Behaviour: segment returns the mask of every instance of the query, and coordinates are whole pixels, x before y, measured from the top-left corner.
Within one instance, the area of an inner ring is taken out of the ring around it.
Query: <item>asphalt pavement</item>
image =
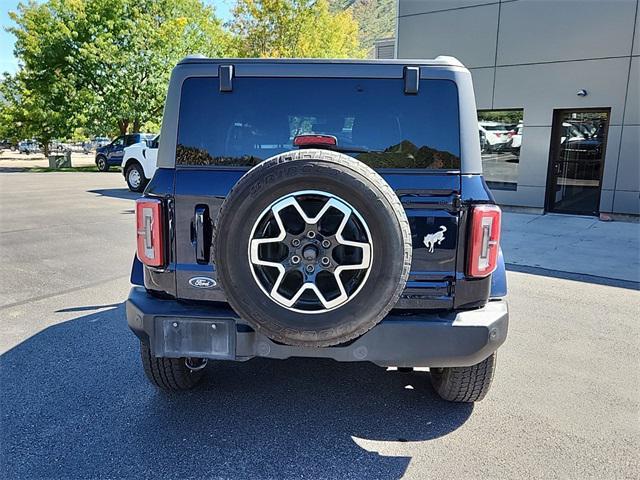
[[[184,394],[162,394],[148,384],[141,369],[137,340],[127,329],[122,304],[129,290],[128,275],[134,247],[133,198],[119,173],[0,173],[0,477],[13,479],[112,478],[456,478],[639,478],[640,419],[640,294],[632,284],[535,269],[508,273],[511,315],[508,342],[500,349],[495,382],[487,398],[474,406],[445,403],[432,392],[426,371],[405,373],[369,365],[300,359],[281,361],[256,359],[243,363],[217,362],[208,366],[203,387]]]

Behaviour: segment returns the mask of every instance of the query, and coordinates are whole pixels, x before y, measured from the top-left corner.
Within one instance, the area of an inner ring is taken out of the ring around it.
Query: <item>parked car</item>
[[[61,151],[69,150],[71,149],[69,144],[63,142],[59,140],[52,140],[49,144],[49,151],[53,152],[54,151],[63,152]]]
[[[605,137],[605,125],[586,126],[580,123],[562,122],[559,152],[559,161],[554,162],[553,168],[556,169],[556,175],[577,180],[600,180],[603,171],[601,171]]]
[[[131,133],[133,134],[121,135],[115,138],[109,143],[106,145],[96,148],[96,153],[95,160],[98,170],[104,172],[108,171],[111,166],[120,166],[122,162],[124,154],[124,148],[139,142],[153,139],[156,135],[147,133]]]
[[[523,124],[519,123],[517,126],[508,132],[507,136],[510,142],[510,149],[512,153],[516,156],[520,157],[520,152],[522,140],[523,128]]]
[[[5,149],[12,150],[12,151],[16,149],[16,145],[13,141],[6,139],[2,139],[4,140],[0,140],[0,149]]]
[[[82,142],[82,149],[83,153],[88,154],[96,150],[101,147],[108,145],[112,141],[107,137],[94,137],[93,139]]]
[[[37,153],[40,149],[39,144],[35,139],[28,139],[30,140],[25,140],[18,142],[18,149],[19,153],[29,154],[33,153]]]
[[[110,143],[110,139],[107,137],[95,137],[94,142],[94,143],[97,149],[98,148],[107,145]]]
[[[257,357],[277,358],[312,357],[408,368],[429,367],[432,387],[444,400],[475,403],[487,394],[496,368],[496,351],[506,338],[508,319],[505,270],[500,249],[501,213],[483,179],[475,103],[470,72],[456,59],[441,57],[434,60],[384,61],[246,59],[242,60],[184,59],[172,72],[163,120],[157,170],[136,205],[137,254],[131,271],[132,289],[126,302],[127,322],[140,341],[142,367],[151,383],[164,390],[185,390],[199,383],[208,359],[242,361]],[[239,368],[235,373],[236,382],[250,381]]]
[[[150,140],[145,140],[134,144],[124,149],[124,153],[123,160],[121,165],[123,174],[130,190],[136,192],[142,192],[149,181],[153,176],[156,170],[157,155],[159,140],[159,135]]]
[[[509,150],[509,141],[508,134],[509,130],[505,124],[500,122],[484,121],[479,121],[479,129],[486,135],[486,141],[484,153],[503,152]]]

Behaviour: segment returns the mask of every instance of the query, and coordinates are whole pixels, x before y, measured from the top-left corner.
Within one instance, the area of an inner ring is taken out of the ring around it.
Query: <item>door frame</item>
[[[564,112],[588,113],[604,112],[608,114],[605,132],[605,138],[603,143],[600,173],[598,180],[598,203],[593,214],[595,216],[599,215],[602,189],[602,182],[606,157],[609,130],[611,117],[611,107],[590,107],[586,108],[562,108],[553,110],[552,121],[552,127],[547,170],[547,179],[546,184],[544,210],[549,213],[555,213],[579,215],[592,215],[579,211],[567,211],[557,212],[552,209],[553,204],[552,195],[555,196],[555,185],[556,176],[553,169],[553,164],[557,154],[559,154],[562,129],[562,121],[558,121]]]

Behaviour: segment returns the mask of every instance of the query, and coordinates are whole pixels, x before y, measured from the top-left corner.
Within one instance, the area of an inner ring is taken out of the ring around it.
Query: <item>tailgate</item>
[[[456,275],[456,261],[458,241],[459,212],[457,206],[459,201],[460,179],[458,174],[420,173],[413,172],[391,173],[380,172],[401,199],[409,220],[412,234],[413,257],[411,271],[407,286],[398,306],[404,308],[451,308],[453,304],[453,287]],[[196,233],[198,221],[206,225],[205,232],[211,232],[218,211],[227,194],[244,173],[244,170],[231,170],[184,169],[176,171],[175,204],[175,239],[177,296],[184,299],[218,301],[224,301],[224,295],[218,286],[192,280],[201,276],[216,280],[211,239],[199,244]]]

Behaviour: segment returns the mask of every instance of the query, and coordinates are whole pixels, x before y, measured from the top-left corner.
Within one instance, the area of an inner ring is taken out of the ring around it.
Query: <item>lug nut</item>
[[[329,266],[330,262],[329,258],[327,257],[323,257],[321,260],[321,264],[326,267],[327,266]]]
[[[314,266],[312,265],[307,265],[306,267],[306,271],[310,273],[312,273],[314,270]]]
[[[327,248],[328,248],[332,245],[331,244],[329,240],[323,240],[321,244],[322,244],[322,247]]]
[[[292,246],[296,247],[300,246],[301,243],[299,239],[293,239],[292,242],[291,241]]]
[[[307,234],[308,237],[310,238],[314,238],[316,235],[314,231],[309,231]]]
[[[298,264],[300,261],[301,260],[299,256],[295,255],[291,257],[291,260],[292,264]]]

